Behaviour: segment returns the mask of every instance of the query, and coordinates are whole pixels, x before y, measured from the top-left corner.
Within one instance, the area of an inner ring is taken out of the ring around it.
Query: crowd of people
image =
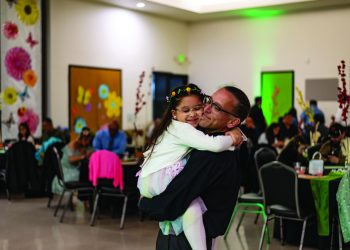
[[[340,124],[333,121],[327,128],[324,114],[317,106],[317,101],[311,99],[309,108],[298,117],[294,107],[277,121],[267,125],[261,106],[263,99],[257,96],[252,107],[244,92],[234,86],[227,86],[219,89],[211,96],[204,94],[197,85],[191,84],[173,89],[167,98],[168,106],[162,118],[156,120],[147,132],[147,143],[145,147],[144,158],[138,178],[138,185],[141,195],[139,208],[151,218],[160,221],[160,229],[157,241],[157,249],[212,249],[215,245],[215,238],[225,232],[235,205],[233,201],[242,183],[248,192],[257,187],[257,180],[247,180],[246,176],[252,176],[249,169],[252,164],[254,152],[260,147],[265,146],[272,148],[278,153],[279,160],[291,166],[297,161],[306,164],[314,152],[319,151],[326,164],[343,165],[348,156],[347,129]],[[45,156],[45,149],[58,142],[65,144],[62,150],[63,155],[61,160],[65,181],[79,181],[80,164],[87,160],[94,151],[108,150],[123,158],[127,148],[127,134],[121,130],[118,122],[114,120],[95,134],[87,127],[83,128],[78,138],[69,142],[66,136],[60,130],[55,129],[50,118],[44,118],[43,123],[43,133],[36,156],[39,160]],[[26,124],[19,124],[18,140],[35,143]],[[56,177],[52,183],[52,191],[59,194],[62,190]]]

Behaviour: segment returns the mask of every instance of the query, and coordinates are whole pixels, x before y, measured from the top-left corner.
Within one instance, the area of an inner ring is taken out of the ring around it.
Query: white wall
[[[212,92],[219,86],[226,83],[235,83],[247,92],[252,102],[255,95],[260,95],[260,72],[266,70],[295,70],[295,83],[304,93],[305,85],[305,79],[316,78],[336,78],[338,73],[337,66],[343,58],[350,66],[350,35],[348,25],[350,21],[350,9],[307,12],[260,19],[229,19],[218,21],[195,23],[190,26],[189,47],[189,57],[191,61],[189,68],[189,73],[191,81],[200,85],[207,91]],[[320,107],[326,114],[326,122],[329,123],[331,114],[335,113],[337,106],[336,102],[324,102],[319,102]],[[300,115],[300,109],[295,101],[295,105]]]
[[[145,69],[147,77],[144,82],[144,89],[146,93],[150,80],[149,76],[153,67],[158,71],[164,71],[182,74],[187,74],[187,66],[178,64],[174,58],[180,53],[188,54],[188,28],[187,24],[122,9],[107,5],[74,0],[50,0],[50,9],[49,31],[50,35],[49,48],[49,87],[48,100],[49,104],[48,111],[53,120],[55,125],[68,126],[68,64],[91,66],[122,69],[123,121],[123,129],[132,128],[133,116],[136,97],[136,90],[141,72]],[[152,107],[150,102],[141,112],[138,119],[138,126],[142,127],[150,120]]]

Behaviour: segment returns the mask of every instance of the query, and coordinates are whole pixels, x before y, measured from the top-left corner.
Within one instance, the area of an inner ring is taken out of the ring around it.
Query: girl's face
[[[195,127],[197,126],[203,113],[203,110],[204,106],[202,102],[198,96],[194,95],[190,96],[187,96],[183,97],[176,109],[172,110],[173,119],[177,120],[181,122],[185,122]]]
[[[20,134],[23,136],[25,136],[27,131],[25,127],[24,126],[20,126],[19,129]]]

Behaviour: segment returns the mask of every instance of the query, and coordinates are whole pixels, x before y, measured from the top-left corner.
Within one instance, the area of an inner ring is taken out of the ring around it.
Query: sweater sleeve
[[[231,136],[222,136],[224,135],[216,136],[212,136],[204,134],[203,132],[186,123],[178,122],[174,123],[174,129],[171,133],[179,139],[179,143],[186,146],[200,150],[205,150],[213,152],[221,152],[229,149],[233,142]]]

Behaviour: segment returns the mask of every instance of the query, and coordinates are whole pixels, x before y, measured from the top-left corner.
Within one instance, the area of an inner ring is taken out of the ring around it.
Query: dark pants
[[[179,236],[173,235],[163,235],[160,229],[159,231],[156,244],[156,250],[190,250],[192,249],[185,236],[183,232]],[[207,239],[207,249],[210,250],[212,246],[212,239]]]

